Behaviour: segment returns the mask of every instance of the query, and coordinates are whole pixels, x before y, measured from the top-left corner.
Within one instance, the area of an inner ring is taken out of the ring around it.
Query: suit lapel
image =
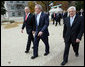
[[[40,25],[43,13],[42,11],[39,21],[39,25]]]
[[[72,27],[74,26],[77,20],[77,16],[76,16],[73,22]]]
[[[37,27],[37,14],[35,14],[35,23]]]
[[[68,26],[71,27],[70,24],[70,17],[68,17],[68,21],[66,22],[68,22]]]
[[[27,18],[27,21],[29,19],[31,14],[29,14]]]
[[[28,21],[28,20],[31,14],[29,14],[29,16],[28,16],[26,21]],[[24,21],[26,16],[25,14]]]

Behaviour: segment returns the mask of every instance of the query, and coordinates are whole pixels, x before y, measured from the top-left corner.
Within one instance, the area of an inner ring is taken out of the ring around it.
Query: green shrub
[[[10,23],[14,23],[15,21],[14,20],[10,20]]]
[[[2,22],[9,22],[9,20],[2,20]]]

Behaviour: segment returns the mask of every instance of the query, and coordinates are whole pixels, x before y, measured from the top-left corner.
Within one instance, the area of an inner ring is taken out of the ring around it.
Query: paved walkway
[[[45,47],[43,42],[41,41],[40,40],[39,47],[39,57],[33,60],[32,61],[31,57],[33,54],[33,49],[31,48],[29,53],[27,54],[24,53],[27,41],[27,36],[26,31],[25,29],[23,35],[21,32],[21,28],[22,24],[21,24],[17,27],[9,29],[4,29],[4,27],[2,24],[1,29],[1,66],[60,66],[60,64],[62,61],[64,49],[64,42],[62,36],[63,32],[62,34],[63,30],[63,23],[60,27],[59,25],[56,27],[50,23],[49,27],[50,37],[49,35],[50,50],[50,54],[48,56],[44,56],[45,51]],[[69,60],[68,64],[65,65],[68,66],[84,66],[84,38],[83,36],[81,43],[80,42],[79,55],[80,53],[79,57],[75,57],[74,53],[72,49],[72,48],[71,46],[69,56]],[[32,48],[33,43],[31,46]]]

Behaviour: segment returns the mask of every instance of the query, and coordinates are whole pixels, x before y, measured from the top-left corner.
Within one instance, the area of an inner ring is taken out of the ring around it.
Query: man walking
[[[79,51],[78,53],[79,49],[79,44],[83,34],[84,30],[84,18],[79,16],[79,15],[76,14],[76,8],[74,6],[70,6],[72,7],[69,7],[68,11],[69,13],[69,17],[65,18],[64,21],[64,25],[63,36],[65,43],[65,48],[63,58],[63,63],[62,61],[61,65],[65,65],[68,61],[68,57],[69,53],[70,44],[72,44],[73,49],[75,53],[75,56],[78,57],[79,55]]]
[[[24,28],[26,27],[26,31],[28,35],[28,39],[26,49],[25,53],[28,53],[30,49],[31,41],[34,42],[33,34],[32,33],[33,28],[34,30],[34,25],[33,25],[35,21],[34,22],[34,18],[33,14],[30,13],[30,11],[29,7],[25,7],[25,11],[24,22],[23,23],[21,32],[23,33]]]
[[[48,15],[43,12],[42,11],[42,6],[38,4],[36,5],[35,6],[35,14],[36,12],[35,19],[36,17],[35,21],[36,25],[36,30],[35,34],[34,43],[33,56],[32,55],[31,59],[36,59],[34,58],[38,57],[38,47],[40,39],[44,42],[45,46],[45,55],[44,53],[45,56],[49,54],[49,47],[48,38],[49,34],[48,29],[49,23],[49,19]]]

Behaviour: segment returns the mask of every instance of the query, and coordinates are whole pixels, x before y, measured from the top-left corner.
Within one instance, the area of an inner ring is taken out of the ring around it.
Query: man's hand
[[[38,36],[41,36],[43,33],[44,32],[40,32],[39,31]]]
[[[35,31],[32,31],[32,34],[35,34]]]
[[[63,37],[64,42],[65,42],[65,38]]]
[[[76,39],[76,43],[79,43],[81,41],[78,39]]]
[[[21,33],[23,33],[23,29],[22,28]]]

